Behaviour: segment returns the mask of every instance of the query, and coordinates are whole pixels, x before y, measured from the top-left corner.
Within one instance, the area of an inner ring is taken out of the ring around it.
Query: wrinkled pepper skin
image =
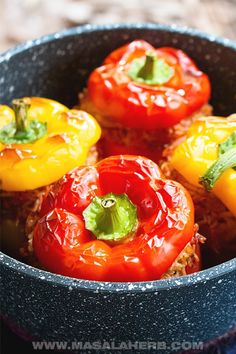
[[[210,83],[207,75],[200,71],[192,60],[183,51],[174,48],[166,47],[156,49],[148,43],[142,40],[136,40],[112,52],[104,61],[103,65],[95,69],[91,74],[88,81],[88,94],[89,98],[94,105],[98,113],[104,117],[104,125],[106,119],[109,125],[116,125],[127,128],[143,129],[147,130],[167,128],[176,124],[181,120],[189,116],[208,102],[210,95]],[[173,76],[165,83],[151,85],[133,80],[128,74],[129,69],[133,61],[144,57],[149,52],[155,53],[158,58],[164,60],[174,72]]]
[[[203,188],[200,184],[200,178],[218,158],[218,153],[219,145],[228,139],[231,134],[236,131],[236,115],[232,115],[227,118],[215,117],[210,117],[199,119],[193,123],[187,134],[186,140],[175,149],[170,161],[173,167],[190,183],[201,188]],[[230,167],[223,173],[213,187],[212,191],[225,205],[233,214],[236,218],[236,171]]]
[[[151,160],[138,156],[121,155],[104,159],[93,166],[81,167],[74,169],[53,185],[43,201],[40,213],[40,218],[34,230],[33,239],[34,253],[42,265],[48,270],[60,274],[82,279],[87,279],[103,281],[140,281],[160,279],[194,235],[194,209],[190,195],[179,183],[166,179],[162,174],[158,166]],[[82,213],[96,196],[102,196],[108,193],[126,194],[132,203],[137,207],[138,225],[132,235],[117,243],[111,243],[96,239],[93,233],[87,230]]]
[[[51,184],[60,178],[67,172],[74,167],[85,163],[90,147],[98,141],[101,132],[98,124],[92,116],[82,111],[72,110],[57,102],[46,98],[33,97],[31,98],[26,98],[30,103],[30,107],[28,115],[29,120],[36,120],[47,123],[47,135],[32,143],[18,144],[6,144],[0,143],[0,171],[1,189],[8,191],[20,191],[31,190]],[[14,120],[14,112],[9,106],[0,105],[0,128],[10,123]]]

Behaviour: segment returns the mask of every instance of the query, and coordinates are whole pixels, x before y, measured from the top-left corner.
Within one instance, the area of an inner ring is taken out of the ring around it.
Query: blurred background
[[[173,23],[179,25],[186,25],[216,35],[227,37],[234,40],[236,39],[236,0],[129,0],[0,0],[0,11],[1,15],[0,28],[0,52],[4,51],[18,43],[66,28],[88,23],[96,23],[103,24],[121,22],[142,22],[147,21],[168,24]]]

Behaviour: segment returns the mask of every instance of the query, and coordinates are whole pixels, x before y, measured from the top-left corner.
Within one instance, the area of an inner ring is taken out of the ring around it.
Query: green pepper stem
[[[111,234],[115,232],[119,227],[119,226],[122,222],[122,213],[117,203],[115,198],[114,198],[109,197],[102,200],[101,205],[103,208],[103,212],[99,221],[100,230],[104,232],[106,234]]]
[[[211,190],[214,186],[216,182],[220,177],[223,173],[223,172],[229,168],[232,168],[236,166],[236,147],[229,150],[220,156],[218,159],[207,171],[200,179],[200,183],[204,186],[206,190]]]
[[[155,62],[157,59],[155,53],[151,52],[146,53],[146,56],[144,64],[138,72],[137,76],[140,78],[142,78],[144,80],[152,79],[154,75],[155,66]]]
[[[14,99],[12,102],[13,108],[15,115],[16,130],[16,134],[19,133],[27,132],[28,126],[28,111],[30,107],[30,104],[26,101],[22,99]]]
[[[167,63],[164,59],[158,58],[156,52],[152,51],[148,51],[144,57],[134,59],[131,63],[129,69],[127,73],[130,78],[136,82],[143,83],[147,85],[160,85],[164,84],[169,81],[174,74],[174,68]]]
[[[0,129],[0,142],[6,144],[24,144],[31,143],[41,138],[47,134],[47,122],[42,122],[38,120],[28,120],[28,111],[30,107],[30,98],[23,98],[21,99],[15,99],[12,101],[13,109],[15,113],[15,122],[12,122]]]
[[[90,205],[84,210],[83,214],[85,221],[85,225],[88,230],[92,231],[97,238],[98,239],[110,241],[119,241],[130,234],[134,230],[137,223],[137,213],[136,208],[133,204],[129,199],[126,194],[116,194],[110,193],[102,197],[94,197]]]

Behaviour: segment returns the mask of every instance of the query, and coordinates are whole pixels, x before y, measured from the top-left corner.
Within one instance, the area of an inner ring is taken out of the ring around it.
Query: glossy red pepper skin
[[[208,102],[210,95],[210,83],[207,75],[200,71],[192,60],[182,51],[178,49],[166,47],[156,49],[148,43],[142,40],[137,40],[112,52],[104,61],[103,65],[92,72],[88,81],[88,94],[90,99],[96,108],[100,115],[104,116],[115,125],[119,125],[123,127],[149,130],[156,129],[167,128],[176,124],[181,120],[189,116]],[[174,70],[174,75],[164,85],[148,85],[133,81],[127,74],[132,61],[135,59],[144,57],[148,50],[156,53],[158,57],[164,59]]]
[[[190,195],[179,183],[165,179],[157,165],[152,161],[143,157],[125,155],[111,157],[101,161],[94,166],[76,168],[66,175],[53,186],[43,202],[40,213],[40,218],[34,231],[33,240],[33,247],[36,256],[45,268],[53,272],[77,278],[104,281],[140,281],[160,279],[194,235],[194,213],[192,201]],[[82,214],[84,210],[90,203],[94,196],[105,195],[110,192],[118,194],[126,193],[130,200],[137,206],[138,220],[138,227],[132,238],[128,238],[117,244],[111,244],[96,239],[94,235],[86,229]]]

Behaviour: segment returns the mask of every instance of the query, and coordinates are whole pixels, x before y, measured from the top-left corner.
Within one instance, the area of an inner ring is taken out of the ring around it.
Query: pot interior
[[[226,116],[236,111],[236,72],[235,68],[236,58],[236,45],[226,40],[215,40],[211,37],[186,30],[177,30],[163,26],[153,25],[121,25],[119,26],[86,26],[68,30],[59,34],[51,35],[21,46],[8,52],[0,57],[0,91],[1,95],[0,103],[10,104],[13,98],[28,96],[41,96],[55,99],[71,107],[78,102],[78,93],[85,87],[88,76],[92,69],[101,64],[106,55],[118,47],[135,39],[144,39],[156,47],[165,46],[171,46],[179,48],[187,52],[189,56],[195,60],[200,69],[209,75],[212,86],[211,104],[214,108],[214,114]],[[209,254],[205,255],[203,249],[204,268],[215,265]],[[15,250],[10,254],[15,257]]]

